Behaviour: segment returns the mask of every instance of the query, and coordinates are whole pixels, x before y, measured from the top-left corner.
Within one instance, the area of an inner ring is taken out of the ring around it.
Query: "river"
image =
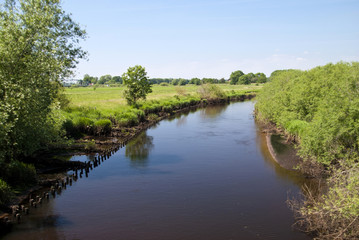
[[[267,149],[264,136],[256,124],[253,116],[254,102],[249,101],[220,106],[212,106],[162,121],[139,136],[91,171],[88,177],[80,178],[60,194],[35,209],[31,209],[31,214],[23,218],[22,223],[16,225],[14,231],[5,236],[4,240],[21,239],[75,239],[174,240],[180,239],[187,240],[262,239],[310,239],[306,235],[291,228],[294,221],[293,214],[286,204],[288,197],[297,196],[305,179],[292,172],[281,168],[271,157]],[[73,160],[89,161],[90,156],[74,156]]]

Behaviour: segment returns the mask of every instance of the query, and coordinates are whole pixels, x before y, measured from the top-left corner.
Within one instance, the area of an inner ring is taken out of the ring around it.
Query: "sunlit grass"
[[[67,88],[65,93],[68,97],[70,101],[70,106],[77,107],[95,107],[100,110],[114,110],[120,108],[127,108],[127,103],[123,96],[123,91],[126,87],[100,87],[95,89],[94,87],[80,87],[78,88]],[[152,88],[153,92],[147,95],[147,100],[161,100],[171,98],[176,95],[178,95],[180,91],[177,89],[182,88],[181,93],[188,94],[193,96],[197,95],[197,91],[199,86],[193,85],[179,86],[175,86],[171,85],[167,86],[153,85]],[[257,86],[253,84],[254,85],[239,85],[219,84],[217,85],[225,91],[248,91],[261,89],[262,85]]]

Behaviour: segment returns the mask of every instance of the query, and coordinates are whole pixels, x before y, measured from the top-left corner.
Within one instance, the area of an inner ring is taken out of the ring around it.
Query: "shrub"
[[[304,192],[305,196],[305,200],[302,204],[295,201],[291,202],[294,209],[298,215],[298,224],[306,229],[306,231],[310,233],[314,232],[318,235],[319,239],[359,239],[359,164],[352,166],[342,166],[334,171],[333,175],[328,180],[329,189],[326,194],[317,196],[311,189],[306,188]]]
[[[147,117],[148,121],[154,122],[158,120],[159,117],[157,117],[159,116],[153,113],[149,114]]]
[[[93,127],[94,121],[89,118],[85,117],[75,117],[77,118],[73,119],[73,126],[79,130],[80,132],[89,133],[91,132]]]
[[[198,89],[198,92],[202,100],[203,99],[210,99],[223,98],[226,96],[224,92],[219,86],[212,84],[203,84],[205,85],[201,85]]]
[[[6,166],[5,174],[4,178],[5,178],[7,182],[14,186],[26,186],[30,184],[36,183],[36,172],[35,168],[32,164],[28,164],[18,161],[12,161],[11,163]]]
[[[112,124],[110,120],[108,119],[100,119],[94,123],[94,130],[95,134],[99,135],[104,134],[108,134],[110,133],[112,128]]]
[[[0,205],[4,205],[4,204],[8,203],[11,198],[12,194],[11,188],[8,186],[6,182],[1,179],[0,180]]]
[[[169,86],[169,84],[165,82],[162,82],[161,84],[160,82],[160,86]]]

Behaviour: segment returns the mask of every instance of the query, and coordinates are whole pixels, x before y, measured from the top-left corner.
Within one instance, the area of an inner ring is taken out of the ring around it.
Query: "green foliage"
[[[24,1],[6,0],[4,4],[0,6],[0,127],[0,160],[4,159],[8,162],[19,156],[28,155],[48,144],[48,140],[55,136],[48,135],[54,133],[50,118],[60,87],[60,80],[70,75],[78,59],[86,56],[78,45],[79,40],[85,38],[85,33],[61,8],[59,1],[55,0],[42,0]]]
[[[110,133],[112,128],[112,122],[108,119],[100,119],[94,123],[94,131],[96,135],[106,135]]]
[[[110,75],[103,75],[105,76],[101,76],[99,80],[96,82],[99,84],[103,84],[108,83],[112,80],[112,76]]]
[[[324,164],[329,164],[339,158],[342,158],[345,153],[349,151],[358,151],[359,135],[359,63],[342,63],[330,64],[304,72],[296,70],[281,71],[276,73],[269,84],[265,86],[259,96],[256,107],[259,113],[259,117],[271,121],[290,132],[297,135],[300,139],[300,154],[304,157],[313,157],[318,161]],[[293,129],[296,120],[304,121],[308,124],[301,122],[300,131]]]
[[[316,233],[319,239],[358,239],[359,235],[359,164],[349,165],[345,164],[334,170],[333,175],[328,179],[329,191],[323,195],[315,196],[309,189],[305,192],[307,197],[302,206],[297,209],[299,215],[300,223],[307,227],[307,231]]]
[[[271,82],[265,85],[257,99],[256,110],[259,119],[276,123],[278,127],[282,128],[288,133],[299,139],[299,154],[307,161],[303,164],[314,161],[332,170],[332,174],[327,181],[329,188],[327,193],[315,197],[310,190],[306,190],[306,199],[302,205],[296,207],[301,222],[309,232],[315,232],[321,239],[355,239],[359,237],[359,157],[359,62],[347,63],[341,62],[336,64],[329,64],[306,71],[292,70],[286,70],[276,71],[271,74]]]
[[[231,73],[230,78],[230,84],[234,85],[238,83],[239,78],[245,74],[242,71],[238,70],[236,71]]]
[[[189,82],[189,84],[201,85],[202,82],[201,81],[199,78],[192,78]]]
[[[80,132],[87,133],[91,133],[93,128],[94,121],[91,119],[87,117],[77,117],[73,119],[73,126],[79,130]]]
[[[136,67],[129,67],[127,73],[122,74],[122,77],[123,81],[127,88],[124,92],[124,96],[126,99],[129,105],[135,105],[138,99],[146,99],[147,94],[152,92],[151,85],[149,81],[148,82],[147,74],[145,70],[146,69],[139,65],[134,66]]]
[[[34,166],[33,165],[14,160],[10,163],[6,165],[2,165],[2,168],[0,173],[2,179],[9,183],[13,186],[27,186],[36,183],[36,171]]]
[[[4,205],[8,203],[12,196],[12,192],[10,187],[8,186],[6,182],[1,179],[0,180],[0,205]]]
[[[249,75],[243,75],[240,77],[239,78],[237,83],[239,84],[242,84],[247,85],[251,83],[251,79]]]
[[[216,85],[212,84],[203,84],[205,85],[200,85],[202,86],[198,88],[198,92],[201,98],[204,99],[210,99],[221,98],[219,99],[225,98],[226,95],[222,89]]]
[[[305,121],[299,120],[291,120],[293,121],[288,121],[285,127],[286,130],[289,134],[297,136],[301,136],[305,133],[304,132],[308,127],[309,123]]]

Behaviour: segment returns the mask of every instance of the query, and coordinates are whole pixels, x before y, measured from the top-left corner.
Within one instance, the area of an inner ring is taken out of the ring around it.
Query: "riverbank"
[[[296,171],[296,167],[301,163],[302,163],[303,159],[298,156],[294,145],[290,143],[286,143],[282,136],[277,134],[266,133],[266,141],[268,149],[273,159],[282,167],[288,170]]]

